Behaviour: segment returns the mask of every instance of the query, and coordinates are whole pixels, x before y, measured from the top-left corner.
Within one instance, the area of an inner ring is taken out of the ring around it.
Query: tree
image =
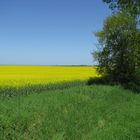
[[[107,18],[105,22],[104,21],[104,26],[102,31],[96,33],[96,37],[97,36],[99,41],[100,47],[99,51],[93,53],[98,61],[99,65],[98,70],[101,74],[107,77],[110,77],[110,79],[116,82],[123,83],[127,83],[137,79],[139,77],[140,73],[138,75],[138,73],[140,66],[140,41],[139,36],[140,38],[140,32],[138,28],[137,27],[137,21],[135,17],[131,16],[124,12],[118,12],[112,16]]]
[[[126,10],[128,14],[129,13],[131,15],[140,15],[140,0],[103,0],[103,2],[107,3],[109,5],[110,9],[115,10],[121,11],[125,11],[126,13]]]
[[[103,0],[103,2],[107,3],[112,10],[113,12],[112,16],[109,17],[105,20],[104,25],[102,31],[96,33],[96,35],[99,41],[99,46],[100,46],[99,50],[93,53],[93,57],[98,61],[98,71],[101,75],[102,73],[103,78],[92,80],[98,83],[101,81],[101,83],[103,82],[104,83],[107,79],[107,82],[119,83],[127,85],[132,85],[135,90],[139,91],[140,89],[140,24],[139,26],[140,20],[140,0]]]
[[[104,0],[102,1],[106,3],[110,6],[108,7],[114,12],[112,13],[122,12],[126,12],[124,13],[128,14],[128,16],[133,16],[137,21],[137,25],[140,29],[140,0]]]

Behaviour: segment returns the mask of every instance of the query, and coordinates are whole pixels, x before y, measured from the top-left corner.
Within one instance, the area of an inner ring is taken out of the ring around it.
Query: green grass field
[[[140,94],[134,94],[133,92],[126,90],[119,86],[110,86],[96,85],[88,86],[85,84],[86,80],[90,75],[96,76],[95,69],[91,67],[54,67],[50,67],[49,71],[46,72],[47,68],[37,67],[18,67],[14,67],[10,66],[8,67],[0,67],[1,84],[0,93],[0,140],[140,140]],[[52,82],[43,82],[40,85],[36,79],[36,77],[40,78],[40,82],[45,80],[41,79],[41,75],[44,71],[44,76],[49,76]],[[58,75],[58,77],[62,77],[60,81],[55,80],[55,75]],[[11,81],[9,80],[21,83],[13,86]],[[2,81],[6,81],[7,79],[8,84],[3,85]],[[30,83],[29,85],[25,83],[29,78]],[[4,78],[8,73],[11,77]],[[73,78],[66,79],[68,75]],[[66,78],[63,81],[63,75]],[[17,77],[11,76],[15,74]],[[6,95],[14,95],[12,97]],[[34,84],[34,81],[38,83]]]
[[[2,140],[17,139],[30,140],[34,139],[39,140],[140,140],[140,94],[134,94],[119,87],[115,86],[78,86],[72,88],[60,90],[54,90],[47,92],[37,93],[31,94],[27,96],[19,96],[11,98],[4,98],[0,99],[0,135]]]

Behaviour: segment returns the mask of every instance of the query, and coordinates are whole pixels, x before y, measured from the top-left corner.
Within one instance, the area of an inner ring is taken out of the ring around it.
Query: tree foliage
[[[137,27],[137,18],[134,17],[136,16],[131,16],[125,11],[120,11],[107,18],[104,23],[104,26],[102,31],[95,33],[98,38],[100,46],[100,49],[92,54],[97,57],[95,58],[97,59],[99,64],[98,71],[103,75],[108,77],[112,80],[116,82],[123,83],[127,83],[140,80],[140,71],[139,73],[140,67],[140,31]],[[107,0],[103,0],[109,3],[115,1]],[[122,0],[118,1],[119,2]]]
[[[140,0],[104,0],[102,1],[108,4],[110,9],[120,11],[127,11],[129,14],[134,15],[140,15]]]

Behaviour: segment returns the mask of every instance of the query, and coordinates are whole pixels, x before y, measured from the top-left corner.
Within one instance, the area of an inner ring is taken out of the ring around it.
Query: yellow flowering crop
[[[85,80],[89,78],[90,77],[94,77],[98,76],[95,67],[83,66],[0,66],[0,86],[11,86],[18,87],[23,86],[29,84],[43,84],[60,82],[64,81],[81,80]]]

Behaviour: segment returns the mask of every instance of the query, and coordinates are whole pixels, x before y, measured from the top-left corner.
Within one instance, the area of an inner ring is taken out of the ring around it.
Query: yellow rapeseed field
[[[64,81],[81,80],[85,80],[89,78],[90,77],[94,77],[98,76],[95,67],[83,66],[0,66],[0,87],[7,86],[18,87],[30,84],[31,85],[40,84],[44,84],[60,82]]]

